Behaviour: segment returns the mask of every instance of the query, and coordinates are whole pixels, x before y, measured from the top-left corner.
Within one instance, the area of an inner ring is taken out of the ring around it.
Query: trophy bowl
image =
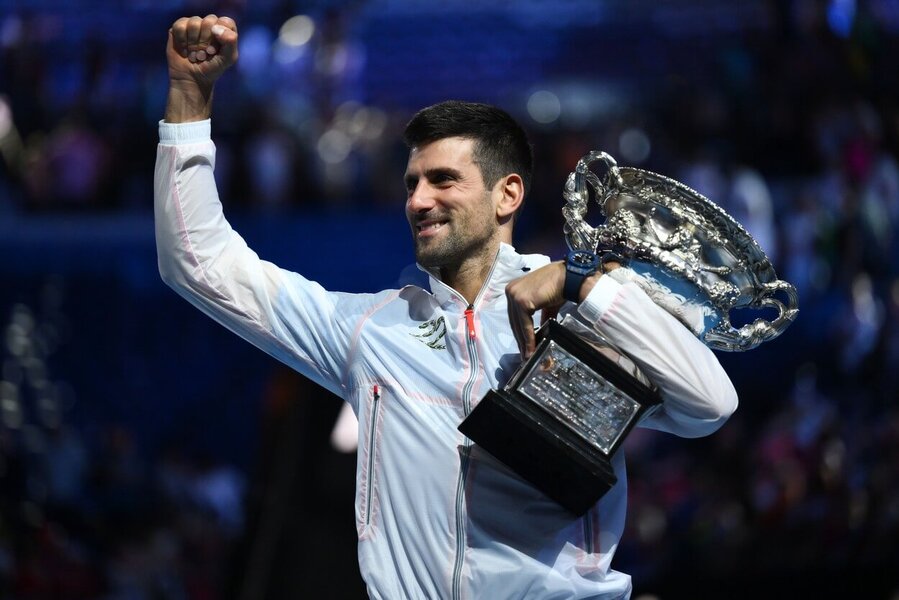
[[[606,152],[594,151],[583,157],[569,176],[564,191],[565,237],[570,248],[615,256],[642,277],[642,284],[652,290],[651,297],[687,324],[712,349],[744,352],[778,336],[794,321],[798,313],[798,294],[791,284],[779,279],[765,252],[742,226],[715,203],[680,182],[646,170],[619,166]],[[778,315],[772,320],[758,319],[738,329],[731,325],[731,309],[775,309]],[[591,195],[606,220],[594,228],[584,221]],[[608,168],[602,181],[589,167],[599,160]],[[685,314],[701,314],[701,322],[688,322]]]

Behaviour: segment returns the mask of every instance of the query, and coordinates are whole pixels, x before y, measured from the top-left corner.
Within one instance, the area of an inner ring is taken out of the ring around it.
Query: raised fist
[[[238,37],[236,22],[228,17],[220,17],[211,14],[202,18],[198,16],[180,18],[170,27],[167,48],[167,56],[170,82],[172,86],[178,86],[195,84],[202,89],[210,89],[218,77],[229,67],[235,63],[238,57]]]

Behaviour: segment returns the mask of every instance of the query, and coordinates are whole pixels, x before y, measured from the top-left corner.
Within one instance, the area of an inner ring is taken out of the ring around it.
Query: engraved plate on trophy
[[[537,368],[528,371],[517,387],[519,392],[545,409],[577,435],[583,436],[585,440],[607,455],[622,437],[626,428],[638,414],[641,405],[620,390],[554,339],[550,339],[541,352]]]
[[[594,151],[581,159],[567,180],[564,192],[565,238],[571,250],[585,250],[612,257],[626,266],[603,275],[639,284],[651,299],[693,331],[709,348],[743,352],[780,335],[798,315],[796,288],[777,278],[770,261],[752,237],[720,207],[683,184],[648,171],[618,166],[608,154]],[[617,482],[610,461],[636,422],[662,402],[656,390],[633,363],[591,327],[569,314],[561,323],[551,320],[539,328],[537,350],[501,390],[491,390],[459,426],[460,431],[572,513],[582,515]],[[730,323],[732,309],[776,309],[777,315],[771,322],[760,318],[738,329]],[[583,221],[591,198],[598,205],[604,221],[595,228]],[[608,167],[603,180],[588,167],[599,160]]]

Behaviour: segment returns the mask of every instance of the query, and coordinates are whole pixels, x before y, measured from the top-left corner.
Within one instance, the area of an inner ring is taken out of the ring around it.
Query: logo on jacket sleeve
[[[446,333],[446,328],[443,316],[436,319],[427,321],[421,324],[410,334],[429,347],[438,350],[447,348],[442,341]]]

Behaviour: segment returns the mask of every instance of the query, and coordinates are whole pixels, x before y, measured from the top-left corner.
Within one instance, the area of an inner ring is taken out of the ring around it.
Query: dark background
[[[714,199],[745,225],[800,294],[800,318],[783,336],[749,353],[719,355],[740,392],[741,409],[717,434],[691,441],[640,430],[627,442],[631,510],[614,567],[634,575],[635,596],[670,598],[899,598],[899,248],[896,237],[899,220],[899,0],[757,1],[668,0],[370,1],[0,0],[0,598],[361,598],[352,514],[354,455],[335,450],[329,439],[341,403],[203,317],[161,284],[156,271],[151,204],[156,127],[166,101],[165,31],[178,16],[212,12],[235,17],[241,29],[241,60],[218,84],[213,123],[221,193],[231,222],[262,256],[340,290],[371,291],[394,285],[413,257],[402,212],[405,152],[398,135],[414,110],[448,97],[497,103],[519,118],[533,137],[539,169],[517,235],[519,249],[561,256],[561,186],[578,159],[590,149],[605,149],[621,162],[674,176]]]

